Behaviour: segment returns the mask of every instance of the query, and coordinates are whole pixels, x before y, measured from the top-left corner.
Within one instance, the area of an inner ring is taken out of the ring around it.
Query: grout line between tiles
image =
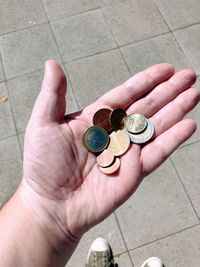
[[[156,35],[147,39],[142,40],[134,42],[135,43],[129,43],[121,46],[106,50],[99,52],[97,52],[93,54],[82,57],[80,57],[70,61],[64,61],[61,55],[60,54],[60,50],[58,51],[62,61],[61,64],[64,65],[77,62],[80,60],[83,60],[91,57],[94,56],[98,55],[112,51],[118,50],[121,52],[119,48],[121,48],[138,43],[151,39],[167,34],[169,33],[166,33],[162,34]],[[29,75],[42,71],[44,71],[44,66],[43,68],[39,68],[30,72],[15,76],[14,77],[6,78],[4,66],[2,61],[3,70],[5,78],[5,80],[0,82],[4,82],[13,80],[24,77],[28,75]],[[51,27],[50,28],[51,30]],[[56,43],[57,45],[57,42]]]
[[[88,10],[81,11],[70,15],[66,15],[65,17],[65,15],[61,16],[58,18],[52,19],[49,17],[44,3],[43,0],[40,0],[41,3],[43,7],[46,17],[47,18],[49,22],[59,22],[61,20],[66,19],[70,19],[82,14],[92,12],[99,9],[99,7],[92,8]]]
[[[123,48],[131,45],[138,44],[138,43],[153,39],[157,37],[158,37],[169,34],[171,32],[166,32],[164,33],[155,35],[148,38],[142,39],[134,42],[123,44],[125,45],[118,45],[115,40],[114,38],[114,40],[117,46],[117,47],[110,49],[106,49],[108,50],[101,51],[88,55],[81,57],[76,58],[72,60],[67,61],[63,61],[63,64],[68,64],[76,62],[80,60],[86,59],[91,57],[97,55],[112,51],[117,50],[121,48]]]
[[[58,17],[60,18],[51,19],[48,14],[46,7],[43,0],[40,0],[42,3],[44,11],[46,15],[47,20],[53,22],[57,22],[63,19],[73,18],[73,17],[84,14],[85,13],[87,13],[95,11],[105,7],[114,5],[117,3],[112,4],[114,3],[106,4],[106,2],[103,6],[97,5],[96,7],[86,10],[81,11],[70,15],[65,15]]]
[[[197,25],[199,25],[200,23],[200,21],[185,25],[186,26],[183,26],[175,28],[172,29],[169,25],[166,19],[165,18],[165,17],[162,12],[158,5],[157,6],[156,0],[153,0],[154,3],[157,9],[165,22],[167,26],[170,30],[170,32],[184,29],[190,27]]]
[[[86,59],[96,55],[99,55],[107,52],[114,51],[119,49],[119,51],[125,64],[128,69],[129,72],[132,76],[130,69],[127,64],[121,52],[121,48],[127,47],[131,45],[138,44],[138,43],[153,39],[157,37],[166,35],[170,33],[172,34],[172,32],[166,32],[164,33],[155,35],[148,38],[139,40],[134,42],[125,44],[119,46],[117,43],[117,47],[99,52],[97,52],[93,54],[77,58],[73,60],[68,61],[64,61],[60,54],[60,50],[58,51],[62,61],[61,64],[65,65],[68,64],[77,62],[77,61]],[[2,67],[5,80],[1,81],[1,83],[23,77],[29,75],[33,74],[40,71],[44,71],[44,68],[39,68],[30,72],[19,75],[13,77],[7,78],[5,72],[5,70],[3,62],[3,57],[2,59]],[[51,23],[49,21],[50,29],[53,31],[51,27]],[[187,58],[185,58],[187,62],[188,62]],[[71,85],[73,88],[72,84],[71,82]],[[191,65],[190,63],[187,64]],[[46,24],[48,23],[47,21]],[[57,45],[57,42],[56,43]],[[179,48],[179,45],[178,46]],[[67,73],[67,70],[66,71]],[[200,78],[200,75],[199,76]],[[69,79],[69,76],[68,77]]]
[[[75,94],[75,90],[74,89],[70,78],[67,72],[65,67],[65,63],[62,57],[62,55],[60,51],[59,44],[58,46],[57,40],[55,35],[50,21],[47,14],[44,4],[42,0],[40,0],[41,3],[43,7],[45,15],[48,21],[50,27],[51,33],[52,31],[52,36],[55,42],[57,50],[61,60],[61,64],[62,64],[67,74],[67,77],[71,86],[72,91],[72,95],[71,93],[73,99],[74,105],[75,103],[76,108],[80,109],[80,107],[77,99]]]
[[[71,96],[74,104],[75,104],[77,111],[82,109],[81,108],[80,106],[77,98],[76,95],[74,88],[72,84],[72,82],[69,75],[67,71],[66,65],[63,65],[65,71],[67,75],[67,79],[71,87],[72,91],[72,92]]]
[[[120,232],[122,237],[123,241],[126,251],[122,253],[127,253],[129,257],[132,267],[134,267],[134,263],[132,259],[129,251],[124,237],[122,231],[120,224],[117,217],[116,212],[114,212],[114,216]]]
[[[19,138],[18,133],[16,120],[14,114],[12,103],[13,102],[9,101],[10,110],[11,112],[14,125],[16,135],[15,133],[15,135],[17,139],[18,145],[20,152],[21,160],[23,159],[23,155],[22,152]],[[5,82],[6,89],[8,94],[8,99],[12,99],[11,98],[8,86],[7,87],[7,82]]]
[[[34,24],[29,24],[31,25],[26,26],[13,30],[1,33],[0,32],[0,37],[5,35],[14,33],[20,31],[26,30],[27,29],[32,28],[45,24],[49,22],[55,22],[59,21],[63,19],[72,18],[78,15],[80,15],[86,13],[92,12],[96,10],[101,9],[105,7],[115,5],[115,3],[109,4],[105,4],[104,6],[100,6],[79,12],[69,15],[64,15],[61,17],[54,19],[50,19],[47,13],[45,5],[43,2],[43,0],[40,0],[44,10],[47,21],[42,22]],[[187,25],[176,28],[175,28],[172,30],[169,31],[175,31],[180,30],[200,24],[200,22],[196,22]],[[156,6],[163,18],[164,18],[162,13],[156,3],[155,4]],[[149,39],[148,37],[147,39],[143,39],[145,40]]]
[[[185,29],[190,27],[195,26],[200,24],[200,22],[197,22],[190,24],[180,27],[173,29],[172,30],[174,33],[176,31]]]
[[[17,133],[9,135],[8,135],[0,138],[0,142],[13,137],[17,136]]]
[[[1,46],[0,48],[0,59],[2,67],[3,77],[4,75],[4,80],[1,82],[5,82],[6,80],[5,68],[3,63],[3,59],[1,53]]]
[[[8,82],[13,80],[22,78],[27,76],[30,75],[34,74],[38,72],[42,72],[43,71],[44,73],[44,66],[43,68],[32,71],[31,72],[20,75],[10,78],[7,79],[3,82]]]
[[[183,229],[171,234],[166,235],[156,239],[149,242],[147,242],[141,245],[135,247],[131,249],[129,249],[129,253],[130,252],[134,251],[138,249],[154,243],[158,241],[161,241],[169,237],[171,237],[178,234],[183,232],[194,228],[200,225],[200,223],[198,223],[196,224]]]
[[[130,76],[132,76],[131,70],[128,65],[120,49],[120,46],[119,46],[115,37],[112,31],[109,26],[107,19],[103,11],[102,10],[101,8],[100,11],[105,21],[109,31],[117,47],[123,61],[128,71]]]
[[[8,96],[9,102],[10,111],[12,115],[12,119],[14,124],[15,131],[15,135],[17,135],[17,131],[16,122],[14,116],[12,105],[11,101],[9,100],[11,99],[10,96],[9,91],[6,80],[4,81],[4,82]],[[2,72],[3,70],[4,78],[6,79],[5,70],[3,62],[3,59],[1,54],[0,52],[2,67]],[[19,139],[18,141],[18,146],[19,144]]]
[[[107,49],[103,51],[96,52],[89,55],[84,56],[76,58],[72,60],[66,61],[64,61],[64,64],[68,64],[76,62],[82,60],[87,59],[93,56],[99,55],[105,53],[119,49],[117,47],[113,47],[115,48]]]
[[[178,172],[176,167],[171,157],[170,158],[170,162],[171,162],[173,167],[180,182],[189,201],[198,220],[200,223],[200,218],[196,210],[190,197],[181,178],[181,177]]]
[[[30,26],[24,27],[11,31],[6,32],[4,33],[0,33],[0,37],[4,37],[3,36],[19,32],[29,29],[36,28],[38,26],[45,25],[43,24],[48,24],[48,22],[46,21],[44,22],[38,23]]]
[[[128,254],[128,251],[121,252],[114,255],[114,257],[119,257],[125,254]],[[128,255],[130,260],[130,256]],[[126,266],[122,266],[122,267],[126,267]],[[121,267],[120,265],[119,267]],[[116,263],[117,263],[117,262]],[[132,262],[131,262],[132,263]],[[118,266],[117,266],[118,267]]]
[[[174,40],[176,42],[181,54],[182,54],[187,63],[191,68],[192,66],[192,65],[189,60],[187,56],[185,54],[179,42],[176,38],[174,34],[174,32],[170,27],[168,23],[163,15],[161,11],[157,5],[155,1],[156,0],[153,0],[156,7],[158,11],[162,17],[170,32],[171,33]]]
[[[179,147],[177,150],[180,150],[186,147],[188,147],[192,145],[196,144],[200,142],[200,140],[196,140],[198,141],[194,141],[190,143],[188,143]]]

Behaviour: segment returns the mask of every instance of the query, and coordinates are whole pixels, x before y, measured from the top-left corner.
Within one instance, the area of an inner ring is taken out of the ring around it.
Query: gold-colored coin
[[[117,171],[120,167],[120,159],[118,158],[116,158],[112,165],[108,167],[104,168],[99,166],[100,171],[105,174],[112,174]]]
[[[113,156],[120,156],[124,154],[128,149],[130,145],[130,138],[128,134],[126,134],[124,130],[119,130],[114,132],[113,132],[109,135],[110,137],[110,142],[107,148],[110,151],[115,155]]]
[[[113,112],[110,109],[104,108],[99,110],[94,114],[93,119],[93,123],[94,125],[103,127],[106,131],[108,131],[112,130],[112,126],[110,120],[109,120],[111,112]]]
[[[127,117],[125,121],[125,126],[126,128],[129,132],[134,134],[138,134],[142,132],[146,129],[148,123],[147,122],[146,118],[141,114],[131,114],[128,116]]]
[[[118,108],[113,110],[110,116],[110,121],[114,130],[118,130],[123,128],[124,126],[124,120],[127,116],[126,112],[122,109],[120,108]]]
[[[107,132],[101,127],[97,126],[91,126],[93,127],[88,128],[85,133],[84,136],[84,142],[87,149],[91,152],[100,152],[104,150],[107,146],[109,142],[109,136]]]

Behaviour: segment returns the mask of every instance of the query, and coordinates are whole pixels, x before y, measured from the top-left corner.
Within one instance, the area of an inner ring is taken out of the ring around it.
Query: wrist
[[[51,248],[54,252],[56,256],[60,258],[59,260],[63,259],[63,261],[67,261],[70,257],[77,246],[80,239],[74,236],[67,227],[64,227],[64,224],[61,222],[57,212],[58,208],[56,202],[51,199],[47,199],[36,192],[32,188],[27,182],[24,178],[23,178],[21,183],[16,193],[21,200],[22,204],[29,215],[34,221],[36,226],[41,232],[46,241]]]

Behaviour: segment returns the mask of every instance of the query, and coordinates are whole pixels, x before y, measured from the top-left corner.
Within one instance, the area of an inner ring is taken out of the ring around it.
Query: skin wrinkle
[[[194,72],[188,69],[177,72],[176,74],[166,81],[165,81],[157,86],[150,92],[145,96],[139,100],[135,102],[136,109],[135,107],[130,111],[129,109],[127,113],[138,112],[137,109],[138,110],[148,117],[148,116],[152,116],[154,114],[166,104],[165,100],[167,95],[168,99],[168,102],[173,101],[179,94],[189,88],[196,79],[196,76]],[[186,76],[184,75],[189,75],[189,73],[192,77],[185,78],[186,81],[181,80],[181,82],[175,82],[181,78]],[[142,112],[142,107],[146,107],[144,112]],[[159,99],[159,103],[158,101],[158,97],[156,96],[160,96]],[[152,102],[151,99],[155,99]],[[148,102],[149,100],[150,98],[150,103]],[[170,92],[166,92],[169,91],[170,89]],[[163,94],[162,93],[163,90]],[[162,98],[163,95],[163,99]]]
[[[82,186],[84,184],[84,180],[82,174],[81,176],[81,171],[78,172],[80,173],[73,176],[79,179],[74,179],[76,182],[74,186],[75,187],[71,189],[74,191],[77,191],[75,190],[79,187],[77,186]],[[74,157],[74,160],[76,157],[75,156],[79,155],[78,148],[73,146],[72,148]],[[72,136],[73,136],[72,139],[73,140],[76,138],[73,135],[73,130],[72,132],[69,122],[68,125],[68,129],[69,129]],[[87,156],[85,160],[85,162],[83,162],[83,166],[84,166],[88,165],[86,163],[88,160],[89,154],[87,151]],[[94,166],[91,165],[91,169],[88,169],[87,173],[83,174],[85,175],[88,175],[93,168]],[[59,129],[61,133],[64,138],[65,140],[65,138],[62,127],[59,127]],[[78,165],[75,169],[75,170],[79,170]],[[66,186],[68,182],[66,179],[65,186]],[[80,162],[80,160],[75,160],[75,163],[76,161]],[[74,147],[75,150],[73,150]]]
[[[71,233],[67,226],[63,227],[62,224],[59,219],[60,216],[58,214],[56,217],[52,216],[50,210],[52,210],[52,207],[58,205],[52,205],[53,203],[56,204],[55,200],[54,199],[50,199],[51,201],[51,205],[50,203],[51,209],[48,208],[48,206],[42,206],[42,210],[43,208],[52,222],[53,220],[53,224],[58,226],[58,228],[62,234],[62,235],[66,237],[66,239],[62,237],[61,239],[67,241],[63,241],[66,243],[66,247],[69,245],[68,240],[69,240],[73,243],[77,242],[80,238],[79,238],[74,235],[73,235],[70,236],[70,232]],[[34,207],[36,206],[32,205],[29,205],[29,201],[26,201],[27,199],[23,202],[30,207],[29,208],[34,211],[34,213],[40,222],[40,215],[38,212],[37,207],[35,210]],[[59,248],[58,250],[57,246],[50,241],[50,244],[51,242],[53,248],[57,255],[60,255]],[[49,228],[49,227],[46,221],[43,221],[44,224],[43,227],[44,230]],[[46,196],[39,195],[43,198],[41,199],[46,199]],[[64,231],[64,227],[65,228],[67,229],[67,232]],[[40,204],[42,203],[41,200],[39,200]],[[57,207],[55,210],[58,211]],[[57,214],[56,212],[55,214]]]
[[[74,146],[72,146],[72,151],[73,157],[75,162],[80,162],[80,159],[76,160],[77,155],[79,155],[79,150],[76,145]],[[71,128],[70,123],[67,124],[67,125],[71,135],[72,140],[75,140],[76,139]],[[80,185],[82,182],[83,184],[83,177],[82,179],[80,174],[81,172],[78,167],[77,165],[75,169],[76,170],[80,171],[79,172],[79,174],[74,176],[79,177],[81,178],[77,179],[81,181]],[[66,139],[63,132],[63,128],[61,127],[59,128],[62,135],[64,139],[65,141]],[[83,164],[83,166],[85,166],[87,161],[87,157],[86,160]],[[77,184],[76,182],[77,186],[79,184],[77,180]]]

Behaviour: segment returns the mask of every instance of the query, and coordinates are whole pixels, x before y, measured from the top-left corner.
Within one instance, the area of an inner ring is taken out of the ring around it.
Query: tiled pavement
[[[0,104],[0,202],[2,205],[16,187],[22,174],[22,164],[23,134],[35,99],[39,91],[43,73],[45,59],[53,58],[62,64],[69,78],[68,109],[70,113],[83,107],[108,90],[124,81],[131,75],[153,64],[161,62],[171,62],[177,70],[187,67],[192,67],[200,76],[200,0],[62,0],[58,1],[46,0],[0,0],[0,95],[8,95],[10,101]],[[198,130],[193,137],[174,153],[166,163],[146,179],[135,194],[109,218],[86,234],[69,262],[67,267],[83,266],[88,248],[92,240],[99,235],[104,236],[110,243],[113,248],[119,267],[139,266],[149,256],[156,255],[162,257],[166,267],[190,266],[195,267],[200,267],[200,160],[200,134]],[[200,108],[198,107],[189,114],[200,126]]]

